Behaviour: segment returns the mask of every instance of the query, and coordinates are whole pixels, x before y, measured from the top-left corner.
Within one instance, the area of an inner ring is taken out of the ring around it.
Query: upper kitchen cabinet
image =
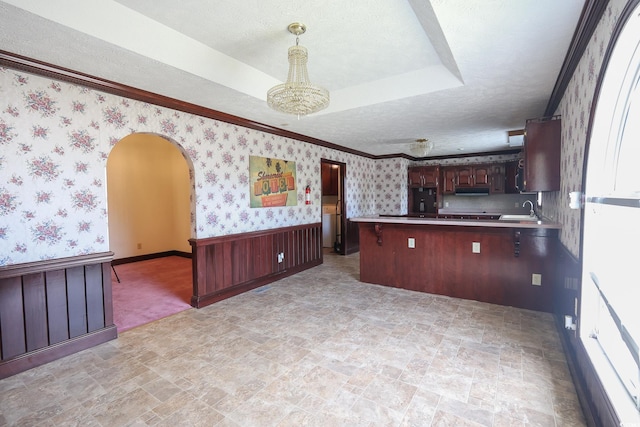
[[[460,188],[469,187],[489,187],[490,167],[487,165],[466,165],[464,166],[457,166],[456,171],[457,175],[456,186]]]
[[[323,196],[331,196],[338,195],[338,168],[332,168],[333,165],[328,163],[322,163],[321,166],[322,193]]]
[[[501,163],[497,164],[491,165],[490,172],[490,183],[491,181],[490,192],[492,194],[500,194],[505,193],[505,185],[506,181],[505,172],[505,164]]]
[[[445,167],[442,172],[443,178],[443,183],[440,190],[442,194],[455,194],[457,171],[457,167]]]
[[[518,183],[519,175],[521,172],[520,160],[513,160],[515,161],[510,161],[505,164],[505,193],[510,194],[515,194],[520,193],[519,185]]]
[[[412,167],[408,169],[408,182],[409,186],[413,188],[420,187],[432,187],[434,188],[438,186],[439,166],[421,166],[419,167]]]
[[[524,191],[530,192],[545,191],[558,191],[560,187],[560,160],[561,138],[561,122],[560,115],[548,118],[528,120],[525,127],[524,150]]]

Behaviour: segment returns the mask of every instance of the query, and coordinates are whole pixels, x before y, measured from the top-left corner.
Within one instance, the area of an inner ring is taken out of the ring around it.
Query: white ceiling
[[[548,102],[584,4],[584,0],[411,0],[325,1],[276,0],[8,0],[0,1],[0,49],[202,106],[375,155],[409,153],[409,144],[417,138],[428,138],[436,144],[431,156],[509,150],[507,131],[522,128],[526,119],[541,116]],[[291,22],[303,22],[308,29],[299,42],[308,49],[310,81],[331,91],[331,106],[322,112],[299,119],[271,110],[266,103],[266,91],[287,78],[287,48],[295,43],[295,37],[286,30]]]

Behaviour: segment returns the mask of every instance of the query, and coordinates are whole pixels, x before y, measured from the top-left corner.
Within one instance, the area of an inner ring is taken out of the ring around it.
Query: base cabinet
[[[360,279],[365,282],[503,305],[548,312],[554,311],[552,302],[557,240],[557,229],[532,229],[426,225],[360,223]],[[409,238],[414,239],[415,248],[408,248]],[[474,242],[479,248],[479,253],[473,252]],[[539,279],[541,285],[532,285]]]

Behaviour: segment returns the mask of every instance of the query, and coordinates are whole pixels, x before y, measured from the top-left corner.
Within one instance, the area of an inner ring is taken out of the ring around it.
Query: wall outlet
[[[415,248],[415,238],[408,238],[408,248]]]
[[[445,202],[445,207],[449,207],[449,202]]]
[[[541,286],[542,279],[542,275],[540,274],[534,274],[536,273],[532,274],[532,285],[539,286]]]
[[[472,242],[472,253],[480,253],[480,242]]]
[[[278,263],[282,263],[284,260],[284,252],[283,254],[282,252],[277,254],[277,259]]]
[[[518,202],[514,202],[514,207],[517,208],[519,207],[519,203]]]

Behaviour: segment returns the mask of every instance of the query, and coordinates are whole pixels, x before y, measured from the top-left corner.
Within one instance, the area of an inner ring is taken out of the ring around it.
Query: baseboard
[[[564,327],[564,319],[556,315],[555,318],[555,323],[559,333],[563,349],[578,398],[579,401],[588,426],[595,427],[599,425],[595,420],[592,406],[586,392],[587,387],[585,378],[582,372],[578,367],[576,353],[568,335],[570,333]]]
[[[111,325],[102,329],[37,350],[4,361],[0,363],[0,380],[27,370],[56,360],[109,341],[117,338],[117,329],[115,325]]]
[[[117,265],[131,263],[160,258],[171,256],[177,256],[191,259],[193,255],[189,252],[186,252],[174,250],[168,251],[142,255],[131,257],[127,257],[113,260],[111,265]]]
[[[355,246],[346,248],[345,255],[349,255],[360,252],[359,251],[359,245]]]
[[[254,289],[298,273],[305,270],[322,264],[323,258],[279,272],[253,280],[206,295],[197,297],[192,295],[191,305],[196,308],[201,308],[234,296]]]

